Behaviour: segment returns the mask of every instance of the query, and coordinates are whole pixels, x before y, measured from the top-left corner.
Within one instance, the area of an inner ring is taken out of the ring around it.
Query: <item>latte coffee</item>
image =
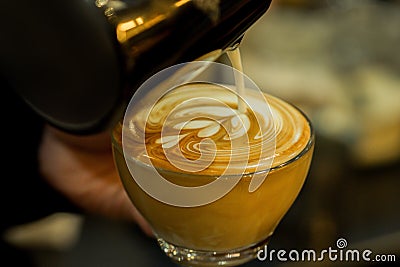
[[[125,188],[134,204],[150,224],[165,250],[173,254],[173,247],[182,247],[192,250],[217,252],[234,251],[261,244],[267,240],[296,198],[308,173],[313,151],[313,133],[310,123],[301,111],[280,99],[264,93],[260,95],[246,92],[246,109],[238,110],[237,96],[230,87],[204,83],[194,83],[178,87],[162,97],[150,110],[135,113],[126,118],[124,127],[120,124],[116,126],[113,132],[113,146],[115,161]],[[176,205],[163,201],[163,197],[179,197],[177,192],[187,193],[187,198],[193,197],[193,205]],[[151,182],[159,174],[165,181],[165,187],[158,187],[155,197],[141,182],[150,182],[149,188],[153,188]],[[206,187],[217,180],[234,181],[228,187],[222,182],[211,187]],[[202,202],[196,200],[214,194],[213,199]],[[263,107],[268,104],[268,116],[264,115]],[[204,189],[203,193],[194,196],[197,190]],[[172,185],[178,188],[174,191]]]

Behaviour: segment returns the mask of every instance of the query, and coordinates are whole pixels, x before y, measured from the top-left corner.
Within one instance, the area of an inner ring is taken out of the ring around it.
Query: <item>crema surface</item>
[[[305,149],[310,139],[311,132],[309,123],[300,111],[291,105],[275,97],[248,89],[243,99],[246,103],[246,112],[238,112],[238,96],[232,88],[220,85],[204,83],[195,83],[181,86],[176,88],[160,98],[158,102],[150,108],[141,111],[128,118],[128,127],[125,127],[125,148],[134,159],[146,163],[150,163],[157,168],[174,171],[211,175],[252,173],[280,165],[293,159]]]

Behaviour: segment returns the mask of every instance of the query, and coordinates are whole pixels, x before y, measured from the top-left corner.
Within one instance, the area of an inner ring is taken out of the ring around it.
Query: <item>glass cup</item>
[[[116,165],[125,188],[131,200],[151,226],[162,250],[174,261],[183,266],[236,266],[257,258],[257,253],[264,248],[277,226],[297,197],[307,176],[312,158],[314,143],[314,132],[309,119],[296,107],[280,99],[264,93],[245,102],[255,101],[254,109],[259,109],[259,99],[268,103],[269,119],[252,117],[251,109],[244,111],[248,116],[240,112],[230,113],[223,109],[238,108],[232,104],[226,105],[229,101],[235,102],[235,93],[226,88],[215,85],[195,83],[197,84],[179,87],[174,92],[166,94],[165,103],[163,98],[144,115],[139,106],[134,113],[126,114],[124,120],[114,128],[112,136],[113,151]],[[273,146],[263,146],[260,142],[260,130],[255,134],[250,133],[255,129],[252,125],[253,120],[266,126],[268,138],[266,142],[272,142]],[[223,151],[228,131],[236,127],[237,133],[231,135],[230,148]],[[190,158],[192,152],[199,150],[204,151],[195,157]],[[238,133],[245,133],[247,143],[240,139]],[[193,116],[193,106],[202,113]],[[211,94],[214,101],[202,97]],[[224,118],[234,115],[240,120]],[[192,117],[181,120],[190,112]],[[167,123],[173,124],[168,133]],[[172,158],[181,162],[169,163]],[[154,127],[162,121],[162,127]],[[226,150],[230,152],[227,162]],[[217,126],[215,122],[220,122],[222,126]],[[261,150],[269,151],[265,155]],[[255,156],[263,160],[254,160]],[[241,149],[245,145],[249,149]],[[246,154],[245,161],[242,154]],[[208,165],[202,166],[205,161]]]

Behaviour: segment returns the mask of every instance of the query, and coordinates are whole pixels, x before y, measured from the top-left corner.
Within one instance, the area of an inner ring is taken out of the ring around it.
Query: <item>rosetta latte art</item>
[[[136,141],[145,140],[147,156],[156,167],[173,171],[189,172],[195,172],[199,174],[218,175],[228,171],[228,174],[239,174],[250,173],[271,167],[272,162],[276,166],[295,156],[305,147],[304,138],[310,132],[303,134],[308,122],[299,119],[301,115],[295,108],[273,97],[265,95],[264,100],[250,94],[245,98],[248,103],[245,114],[237,110],[237,97],[235,93],[222,86],[204,83],[196,83],[179,87],[162,97],[154,106],[147,117],[140,113],[131,118],[129,128]],[[269,117],[265,115],[262,109],[266,102],[270,105]],[[135,155],[144,155],[138,150]],[[133,144],[132,149],[139,147]],[[146,129],[141,132],[137,129]]]

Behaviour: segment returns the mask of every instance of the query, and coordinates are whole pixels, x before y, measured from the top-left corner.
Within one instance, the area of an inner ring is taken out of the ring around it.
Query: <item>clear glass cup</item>
[[[276,138],[277,145],[283,147],[268,168],[257,168],[253,171],[245,171],[240,174],[227,174],[224,179],[237,181],[231,190],[221,197],[203,205],[173,205],[161,201],[147,192],[133,176],[128,165],[134,168],[136,174],[148,180],[154,176],[154,166],[144,160],[129,157],[129,152],[123,151],[121,136],[126,127],[121,122],[115,127],[112,136],[113,151],[116,165],[123,183],[130,198],[134,204],[151,225],[161,248],[172,260],[184,266],[236,266],[257,258],[257,254],[268,242],[275,229],[297,197],[307,176],[312,158],[314,146],[314,133],[310,120],[296,107],[272,96],[265,94],[269,101],[276,102],[283,113],[292,113],[296,115],[287,119],[294,128],[297,120],[301,120],[303,127],[295,130],[291,138],[297,138],[293,145],[285,147],[285,140],[288,134],[285,130],[285,124],[280,124],[280,133]],[[188,172],[159,165],[155,167],[158,174],[171,183],[186,187],[197,187],[209,184],[219,177],[203,171]],[[255,178],[263,180],[255,190],[249,190],[251,182]],[[169,195],[167,186],[164,193]],[[147,138],[145,143],[150,142]]]

